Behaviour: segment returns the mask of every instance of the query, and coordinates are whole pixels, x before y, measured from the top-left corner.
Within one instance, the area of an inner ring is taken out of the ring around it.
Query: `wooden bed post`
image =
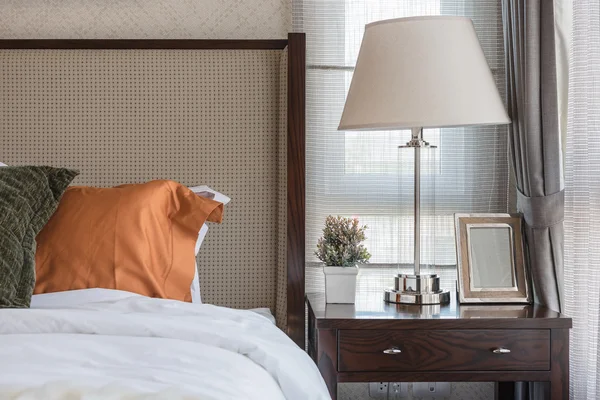
[[[306,42],[304,33],[289,33],[288,38],[288,108],[287,159],[287,276],[288,280],[287,295],[287,333],[294,342],[303,349],[305,348],[305,195],[305,86],[306,77],[305,58]]]

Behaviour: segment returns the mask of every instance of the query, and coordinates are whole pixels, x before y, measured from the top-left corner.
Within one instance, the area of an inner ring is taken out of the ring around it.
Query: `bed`
[[[166,178],[190,186],[206,183],[232,197],[221,226],[211,227],[197,258],[202,305],[146,297],[116,290],[94,289],[35,295],[28,310],[0,309],[0,392],[3,398],[62,398],[68,393],[77,398],[96,395],[100,398],[286,398],[290,399],[329,398],[317,369],[303,351],[305,335],[304,278],[304,129],[305,35],[291,33],[286,40],[0,40],[0,160],[10,165],[53,165],[80,170],[74,184],[104,187]]]

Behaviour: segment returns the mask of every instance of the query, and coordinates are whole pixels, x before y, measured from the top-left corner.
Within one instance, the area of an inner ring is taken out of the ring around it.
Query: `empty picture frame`
[[[459,303],[532,303],[532,298],[529,272],[525,264],[522,231],[522,215],[508,214],[455,214],[455,225],[456,235]]]

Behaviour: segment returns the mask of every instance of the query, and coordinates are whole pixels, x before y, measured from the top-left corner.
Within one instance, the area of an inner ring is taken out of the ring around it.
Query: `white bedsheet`
[[[254,312],[144,297],[126,292],[97,289],[55,295],[34,296],[31,309],[0,309],[0,399],[167,399],[288,399],[292,400],[329,399],[326,387],[316,367],[309,357],[267,318]]]

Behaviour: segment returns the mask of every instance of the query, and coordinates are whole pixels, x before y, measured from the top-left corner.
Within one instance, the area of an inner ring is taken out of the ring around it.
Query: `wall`
[[[0,0],[0,38],[8,39],[21,38],[164,38],[246,39],[285,38],[291,29],[291,0]],[[451,400],[491,400],[493,396],[493,384],[454,384]],[[368,400],[368,384],[341,384],[340,391],[340,400]]]
[[[1,0],[0,5],[0,38],[8,39],[17,38],[200,38],[211,39],[238,38],[242,39],[285,38],[291,26],[291,0]]]

